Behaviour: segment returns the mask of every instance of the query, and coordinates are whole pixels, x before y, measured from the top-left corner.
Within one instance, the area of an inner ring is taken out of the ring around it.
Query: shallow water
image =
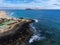
[[[9,16],[19,18],[21,17],[30,19],[34,19],[35,21],[35,19],[39,21],[37,23],[36,21],[33,25],[32,23],[31,26],[33,28],[31,28],[34,33],[34,34],[31,38],[29,42],[31,43],[28,45],[60,45],[60,10],[6,10],[9,15]]]

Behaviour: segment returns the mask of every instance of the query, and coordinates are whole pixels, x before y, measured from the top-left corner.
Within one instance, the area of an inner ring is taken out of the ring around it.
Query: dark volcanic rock
[[[14,30],[16,30],[14,33],[8,34],[8,32],[6,32],[7,33],[7,35],[5,35],[3,34],[3,36],[0,36],[0,45],[27,45],[28,42],[33,33],[33,32],[30,31],[30,29],[29,29],[30,27],[29,27],[29,23],[35,22],[33,20],[30,20],[30,21],[23,21],[17,25],[19,28],[17,30],[15,29]],[[13,32],[13,29],[12,32]],[[15,28],[17,28],[15,27]]]

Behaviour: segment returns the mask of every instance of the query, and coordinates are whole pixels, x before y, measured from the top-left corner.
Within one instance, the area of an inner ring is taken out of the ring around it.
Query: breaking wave
[[[8,15],[13,18],[14,17],[14,13],[16,12],[7,12],[7,16]]]
[[[33,33],[33,37],[32,35],[29,41],[29,43],[34,43],[32,42],[37,41],[45,39],[45,37],[41,37],[41,35],[38,30],[37,30],[35,26],[32,25],[34,24],[30,24],[31,28],[31,32],[32,30],[34,34]],[[37,19],[33,19],[35,20],[35,24],[36,23],[39,21]]]
[[[36,19],[34,19],[37,24],[38,20]]]

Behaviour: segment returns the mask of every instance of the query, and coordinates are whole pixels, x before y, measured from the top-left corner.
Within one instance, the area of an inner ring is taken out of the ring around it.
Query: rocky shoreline
[[[33,34],[33,33],[34,32],[30,31],[30,27],[29,24],[35,22],[34,20],[29,19],[25,19],[17,18],[19,19],[15,18],[8,18],[4,17],[6,18],[0,18],[0,45],[27,45],[30,38]]]
[[[25,20],[18,23],[17,21],[17,24],[11,29],[6,30],[8,31],[2,30],[6,32],[0,32],[0,45],[14,45],[18,43],[19,41],[20,45],[25,45],[28,41],[31,36],[32,36],[33,32],[31,30],[30,32],[29,25],[31,23],[35,21],[32,20],[28,21],[30,20],[27,21]],[[13,27],[13,24],[12,25]],[[21,42],[21,43],[20,44],[20,42]]]

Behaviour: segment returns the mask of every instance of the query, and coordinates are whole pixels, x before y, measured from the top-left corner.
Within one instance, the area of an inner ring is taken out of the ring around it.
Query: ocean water
[[[36,22],[32,24],[30,24],[31,28],[31,29],[34,33],[34,35],[30,38],[29,43],[28,45],[60,45],[60,10],[6,10],[9,16],[19,18],[23,17],[24,18],[30,19],[34,19]]]

